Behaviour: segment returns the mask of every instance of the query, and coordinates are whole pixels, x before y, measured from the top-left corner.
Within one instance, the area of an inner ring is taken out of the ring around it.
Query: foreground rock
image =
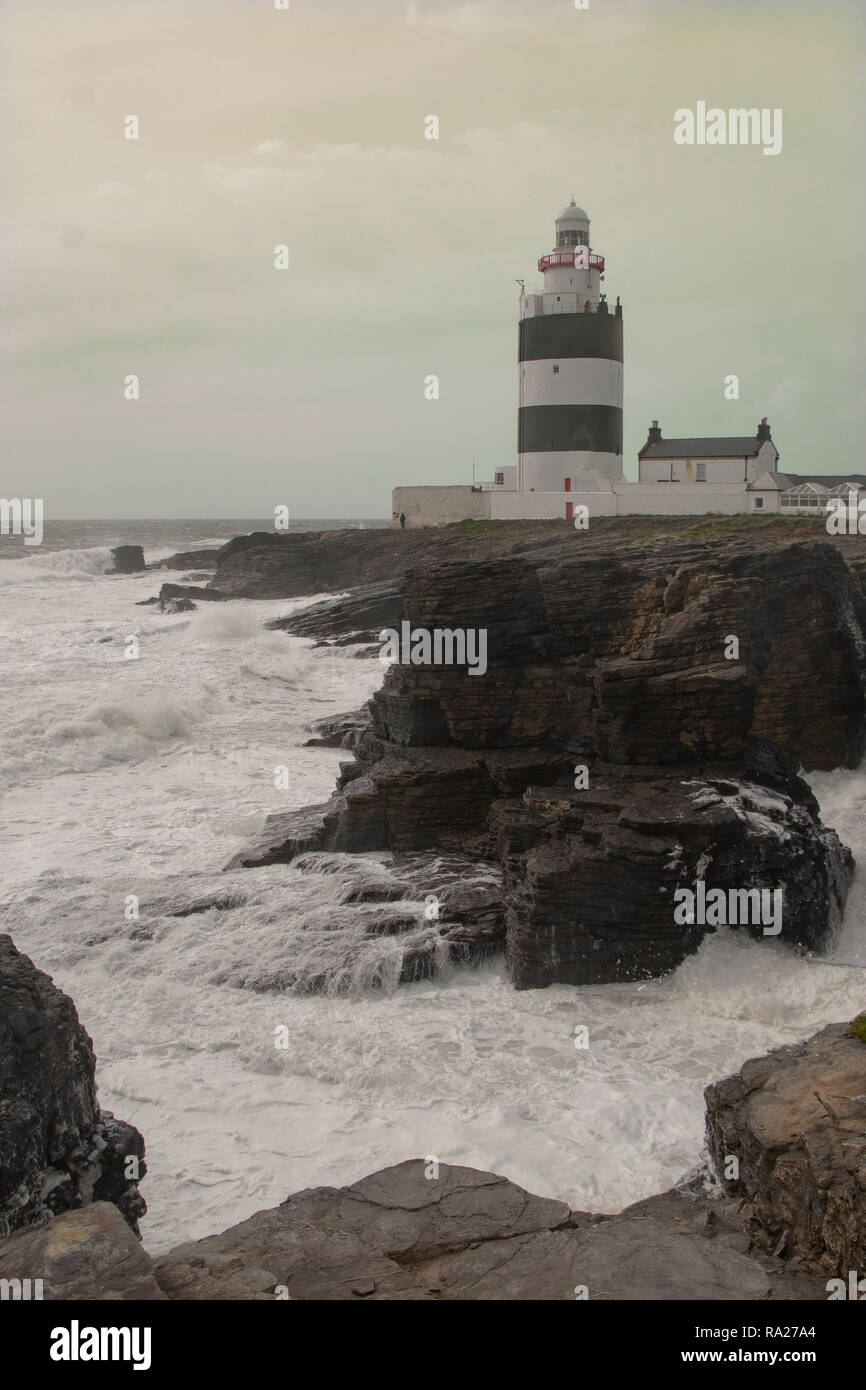
[[[112,549],[111,553],[113,566],[107,573],[124,574],[136,573],[146,569],[143,548],[137,545],[122,545]]]
[[[861,1110],[866,1101],[866,1044],[845,1025],[832,1025],[808,1041],[747,1063],[738,1075],[707,1088],[707,1118],[711,1152],[722,1171],[731,1154],[740,1157],[740,1178],[724,1191],[709,1188],[704,1174],[612,1216],[572,1211],[562,1202],[532,1195],[500,1175],[418,1158],[395,1165],[344,1188],[313,1187],[215,1236],[181,1245],[151,1262],[112,1208],[99,1203],[0,1242],[0,1279],[44,1278],[46,1299],[297,1300],[447,1301],[700,1300],[704,1301],[827,1300],[834,1280],[864,1268]]]
[[[738,1075],[707,1088],[707,1141],[716,1169],[723,1177],[728,1159],[737,1158],[738,1176],[723,1182],[727,1192],[748,1204],[745,1209],[754,1238],[766,1248],[801,1260],[812,1268],[846,1279],[849,1270],[866,1274],[866,1044],[845,1025],[837,1023],[805,1042],[747,1062]]]
[[[330,802],[269,821],[263,833],[234,864],[287,862],[306,851],[449,851],[501,863],[509,902],[506,954],[518,986],[631,980],[673,969],[716,924],[744,925],[762,940],[768,927],[790,946],[821,950],[838,928],[852,871],[851,855],[819,820],[817,804],[796,769],[857,765],[864,751],[865,606],[859,582],[833,546],[729,541],[710,547],[681,541],[613,554],[606,544],[573,537],[568,549],[558,542],[492,561],[428,563],[407,573],[402,587],[403,617],[414,629],[485,632],[487,669],[472,675],[465,664],[393,665],[371,703],[370,726],[351,738],[355,761],[345,763]],[[698,884],[725,894],[783,890],[781,932],[747,899],[737,909],[751,919],[678,920],[676,892]]]
[[[826,1299],[825,1280],[763,1253],[754,1256],[733,1202],[676,1189],[610,1217],[571,1211],[559,1201],[536,1197],[499,1175],[441,1163],[434,1178],[427,1160],[414,1159],[386,1169],[348,1187],[308,1189],[216,1236],[183,1244],[151,1263],[105,1206],[60,1218],[48,1229],[0,1244],[0,1276],[23,1277],[16,1271],[44,1269],[47,1298],[167,1298],[185,1301],[349,1301],[446,1301],[703,1300]]]
[[[146,1207],[138,1189],[138,1179],[145,1174],[144,1142],[137,1130],[98,1108],[94,1080],[95,1061],[91,1040],[79,1021],[74,1004],[4,936],[0,936],[0,1233],[7,1234],[94,1201],[112,1201],[135,1232]],[[134,1169],[136,1179],[125,1176]]]
[[[13,1281],[41,1280],[43,1301],[79,1301],[97,1298],[102,1301],[165,1301],[166,1295],[157,1284],[150,1259],[116,1207],[104,1201],[98,1201],[80,1210],[69,1212],[35,1229],[23,1231],[0,1243],[0,1278]]]

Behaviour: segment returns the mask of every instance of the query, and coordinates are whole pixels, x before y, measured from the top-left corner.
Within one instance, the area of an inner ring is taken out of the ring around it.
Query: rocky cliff
[[[134,1231],[146,1208],[137,1183],[145,1173],[144,1142],[138,1131],[98,1107],[94,1081],[95,1061],[91,1040],[79,1021],[74,1004],[27,957],[19,953],[8,936],[0,935],[0,1232],[7,1234],[94,1201],[114,1203]]]
[[[837,1285],[849,1291],[851,1272],[864,1270],[866,1214],[861,1173],[866,1046],[845,1024],[832,1026],[808,1041],[747,1063],[738,1074],[707,1089],[709,1148],[721,1178],[737,1155],[739,1176],[714,1187],[705,1173],[613,1215],[574,1211],[561,1201],[535,1196],[500,1175],[421,1158],[403,1162],[342,1188],[316,1187],[291,1195],[278,1208],[262,1211],[221,1233],[180,1246],[151,1261],[112,1207],[99,1203],[0,1241],[0,1278],[24,1280],[39,1270],[46,1300],[131,1299],[198,1301],[389,1301],[826,1300]]]
[[[518,986],[632,979],[670,969],[696,946],[713,921],[677,920],[678,889],[783,892],[781,939],[798,947],[819,948],[831,939],[840,920],[852,866],[850,854],[819,820],[818,807],[797,770],[857,765],[864,751],[865,604],[859,581],[835,547],[824,543],[665,540],[615,552],[606,540],[572,533],[565,542],[522,538],[515,553],[470,560],[427,555],[400,583],[400,617],[415,629],[484,630],[488,665],[482,675],[454,665],[393,664],[372,703],[369,727],[354,738],[332,801],[296,815],[275,817],[237,862],[250,865],[292,859],[306,850],[456,852],[502,865],[507,903],[502,929],[513,979]],[[334,634],[334,609],[325,605],[321,629]],[[393,615],[393,589],[378,590]],[[745,927],[763,938],[766,926],[751,920]]]

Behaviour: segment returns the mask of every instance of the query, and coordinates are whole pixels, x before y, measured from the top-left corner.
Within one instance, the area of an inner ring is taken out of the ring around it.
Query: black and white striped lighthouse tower
[[[600,288],[606,262],[590,249],[588,215],[572,201],[556,219],[556,246],[537,263],[545,279],[540,292],[521,292],[519,335],[519,410],[517,487],[519,491],[554,492],[609,490],[613,482],[622,481],[623,326],[620,300],[610,309]]]

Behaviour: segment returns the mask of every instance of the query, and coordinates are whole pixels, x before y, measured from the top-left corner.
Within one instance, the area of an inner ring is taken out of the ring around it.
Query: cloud
[[[814,393],[814,384],[801,377],[795,376],[789,376],[780,381],[772,390],[766,401],[768,416],[773,413],[780,416],[799,406],[803,405]]]
[[[288,151],[286,143],[281,139],[271,139],[260,142],[253,149],[253,154],[262,158],[281,155],[283,156],[287,155]]]
[[[120,182],[113,182],[107,181],[99,184],[96,190],[96,198],[100,199],[123,198],[131,196],[133,192],[132,188],[127,184]]]

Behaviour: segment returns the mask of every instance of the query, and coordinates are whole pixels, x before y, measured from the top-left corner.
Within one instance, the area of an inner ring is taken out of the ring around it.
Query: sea
[[[332,855],[252,870],[224,868],[270,814],[327,800],[345,750],[305,746],[312,720],[356,708],[379,687],[385,670],[379,661],[265,629],[265,623],[323,595],[288,601],[234,601],[172,616],[139,604],[180,572],[105,575],[113,544],[143,544],[148,562],[272,526],[272,520],[47,522],[42,546],[0,536],[3,689],[0,929],[72,998],[95,1046],[100,1104],[141,1129],[147,1144],[143,1243],[152,1254],[226,1228],[306,1187],[347,1184],[406,1158],[427,1157],[501,1173],[528,1189],[583,1210],[611,1213],[700,1171],[704,1149],[704,1087],[757,1056],[866,1008],[866,875],[858,868],[841,936],[825,957],[799,956],[776,938],[757,942],[722,928],[673,974],[641,983],[515,992],[500,961],[479,968],[444,966],[426,982],[400,986],[401,937],[380,936],[353,943],[358,910],[346,901],[360,864]],[[812,775],[823,816],[866,866],[866,775],[861,769]],[[320,969],[326,987],[314,995],[273,986],[299,960]],[[382,879],[390,874],[387,854],[366,856],[359,870]],[[386,521],[310,521],[292,529],[380,526]],[[588,1028],[589,1047],[575,1047],[578,1028]],[[422,922],[424,902],[405,904]]]

